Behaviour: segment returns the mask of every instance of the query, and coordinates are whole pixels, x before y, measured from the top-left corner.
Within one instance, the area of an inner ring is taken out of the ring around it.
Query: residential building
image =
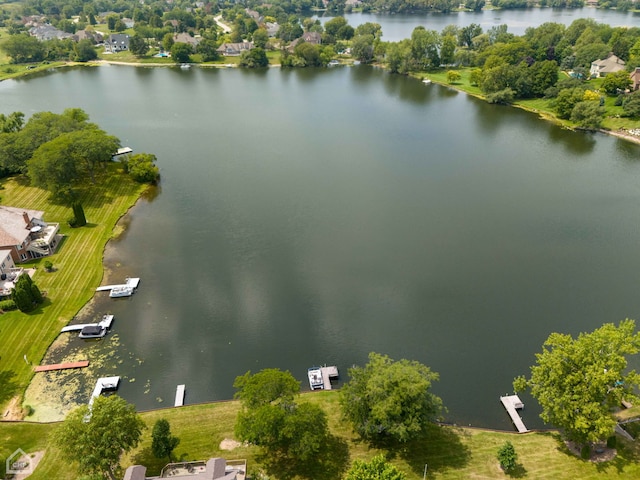
[[[303,42],[317,45],[321,45],[321,37],[320,33],[316,32],[305,32],[301,37],[296,39],[292,41],[288,47],[287,46],[288,50],[293,51],[298,44]]]
[[[104,42],[105,53],[117,53],[117,52],[129,50],[129,43],[130,39],[129,35],[125,34],[111,34]]]
[[[40,41],[46,41],[55,39],[59,39],[72,38],[72,34],[62,31],[56,28],[49,24],[35,26],[29,29],[29,34],[34,37]]]
[[[591,77],[603,77],[610,73],[612,73],[626,69],[625,68],[625,61],[621,59],[612,53],[611,53],[604,59],[600,59],[596,60],[591,64],[590,73]]]
[[[632,73],[631,73],[630,77],[632,81],[631,90],[634,91],[638,90],[640,87],[640,67],[636,67]]]
[[[146,467],[139,465],[130,466],[125,470],[124,480],[147,480],[167,478],[190,480],[245,480],[246,476],[246,460],[234,460],[228,461],[222,458],[212,458],[207,461],[183,462],[169,464],[162,469],[160,476],[146,477]]]
[[[59,228],[59,223],[48,223],[43,220],[43,212],[6,206],[0,206],[0,250],[10,250],[12,259],[16,263],[23,262],[33,258],[38,258],[52,254],[57,246],[62,236],[58,234]]]
[[[251,42],[244,42],[240,43],[224,43],[216,50],[224,56],[238,56],[244,51],[250,50],[254,48],[254,44]]]
[[[267,31],[269,37],[272,38],[276,36],[280,28],[280,25],[276,22],[265,22],[265,27]]]
[[[189,33],[183,32],[181,33],[174,34],[173,38],[175,43],[185,43],[191,45],[194,51],[200,42],[201,37],[192,37]]]

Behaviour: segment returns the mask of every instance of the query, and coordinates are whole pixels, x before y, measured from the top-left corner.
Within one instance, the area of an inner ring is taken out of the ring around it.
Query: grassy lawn
[[[60,331],[92,296],[103,275],[102,257],[104,246],[113,234],[115,223],[135,202],[145,188],[119,173],[119,164],[112,163],[96,183],[81,193],[81,200],[85,210],[88,226],[72,230],[65,221],[72,216],[71,208],[51,202],[47,191],[29,186],[27,179],[23,177],[2,181],[0,195],[2,204],[23,208],[42,210],[46,221],[60,224],[60,230],[65,236],[56,254],[46,258],[54,264],[55,271],[49,274],[40,266],[44,259],[28,262],[26,266],[38,268],[34,279],[42,291],[48,292],[45,303],[33,312],[26,314],[16,311],[6,313],[0,316],[0,344],[2,348],[0,360],[0,406],[5,407],[14,396],[21,396],[33,375],[33,365],[39,364],[47,349]],[[24,360],[25,354],[31,365],[27,365]]]
[[[513,476],[519,478],[546,479],[640,479],[640,447],[618,440],[618,454],[612,461],[597,463],[581,460],[569,452],[557,432],[519,434],[433,425],[420,440],[389,450],[379,450],[357,440],[347,425],[341,421],[337,391],[301,395],[300,402],[317,403],[327,413],[331,434],[328,451],[318,456],[317,461],[297,477],[318,480],[335,480],[340,478],[354,459],[369,459],[379,453],[385,453],[392,463],[407,474],[409,480],[423,479],[424,465],[428,465],[428,479],[501,479],[509,477],[499,469],[496,457],[497,449],[509,440],[514,446],[519,458],[520,467]],[[174,452],[174,458],[181,460],[205,460],[211,457],[219,456],[229,459],[247,459],[249,472],[256,472],[262,469],[260,453],[256,447],[240,446],[231,451],[219,449],[223,439],[234,439],[233,430],[239,402],[231,401],[144,412],[141,414],[148,427],[143,434],[143,441],[135,451],[123,458],[122,465],[142,464],[148,466],[147,475],[156,475],[168,461],[155,459],[151,452],[151,430],[156,420],[166,418],[171,424],[172,433],[180,438],[181,442]],[[0,461],[19,447],[30,453],[46,448],[48,436],[58,425],[0,423]],[[31,480],[49,480],[74,478],[73,467],[63,463],[54,447],[49,446],[46,454]],[[286,478],[273,472],[271,478]]]

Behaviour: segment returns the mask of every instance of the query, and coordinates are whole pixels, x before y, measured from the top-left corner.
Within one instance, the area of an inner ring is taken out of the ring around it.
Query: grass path
[[[33,279],[47,295],[45,303],[35,311],[28,314],[15,311],[0,315],[0,396],[0,406],[4,407],[15,396],[24,392],[33,374],[32,367],[40,363],[48,347],[60,331],[92,296],[103,275],[102,257],[105,244],[111,237],[116,222],[134,204],[145,187],[132,182],[117,171],[118,165],[112,164],[93,188],[82,193],[81,197],[88,223],[84,228],[72,229],[65,223],[72,215],[71,208],[51,202],[47,191],[25,185],[25,179],[12,179],[2,183],[4,189],[0,190],[1,204],[44,211],[45,221],[60,223],[60,231],[66,236],[55,255],[47,258],[54,264],[55,271],[49,274],[39,265],[43,260],[30,261],[27,265],[38,269]],[[25,354],[31,366],[24,361]]]

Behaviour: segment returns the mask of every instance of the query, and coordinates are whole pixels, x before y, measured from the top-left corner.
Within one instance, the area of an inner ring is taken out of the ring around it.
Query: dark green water
[[[493,106],[446,89],[364,67],[300,71],[270,71],[149,69],[112,66],[63,71],[30,80],[0,83],[0,100],[4,112],[60,111],[71,105],[85,109],[95,121],[135,150],[156,153],[162,174],[161,192],[151,201],[144,200],[131,212],[128,233],[107,250],[107,264],[114,268],[115,281],[129,275],[142,277],[140,289],[130,300],[101,299],[99,306],[114,313],[122,352],[131,352],[145,362],[125,361],[106,373],[135,377],[136,383],[123,383],[119,393],[142,408],[171,404],[177,384],[187,384],[187,403],[231,398],[236,375],[269,367],[288,369],[306,385],[306,368],[315,364],[336,364],[344,375],[351,364],[364,364],[369,351],[418,360],[442,374],[434,389],[449,408],[448,418],[458,423],[511,428],[497,397],[511,390],[512,377],[526,372],[547,336],[554,331],[576,334],[626,317],[640,318],[640,178],[639,147],[609,137],[564,131],[516,109]],[[527,427],[541,426],[533,400],[525,396]]]

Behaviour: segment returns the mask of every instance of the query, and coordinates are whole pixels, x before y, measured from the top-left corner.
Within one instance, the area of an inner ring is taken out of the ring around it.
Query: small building
[[[287,49],[292,52],[298,44],[303,42],[312,44],[317,45],[321,45],[321,35],[317,32],[305,32],[301,37],[296,39],[291,42]]]
[[[621,59],[612,53],[611,53],[604,59],[598,59],[591,63],[590,74],[593,78],[606,76],[607,74],[617,72],[625,69],[625,61]]]
[[[125,34],[111,34],[104,42],[105,53],[116,53],[121,51],[125,51],[129,50],[129,45],[130,39],[129,35]]]
[[[121,19],[127,29],[133,28],[135,24],[135,22],[133,19],[129,18],[123,18]]]
[[[72,34],[62,31],[56,28],[49,24],[35,26],[29,29],[29,34],[35,38],[40,41],[47,41],[57,39],[73,38]]]
[[[76,32],[73,36],[74,41],[78,42],[82,40],[90,40],[93,44],[103,43],[103,35],[101,32],[88,30],[80,30]]]
[[[248,51],[254,49],[254,44],[251,42],[243,42],[241,43],[225,43],[220,46],[216,51],[224,56],[238,56],[244,51]]]
[[[166,478],[190,480],[245,480],[246,476],[246,460],[232,460],[228,461],[222,458],[212,458],[207,461],[182,462],[169,464],[162,469],[160,476],[156,477],[146,477],[146,467],[139,465],[130,466],[125,470],[124,480],[146,480]]]
[[[269,37],[272,38],[276,36],[280,28],[280,25],[276,22],[265,22],[265,27],[267,31]]]
[[[54,252],[62,236],[58,234],[59,228],[59,223],[47,223],[42,218],[44,212],[5,206],[0,206],[0,251],[9,250],[13,263],[19,263],[35,258],[39,258],[50,255]]]
[[[632,73],[631,72],[630,77],[632,81],[631,89],[634,91],[638,90],[640,87],[640,67],[636,67]]]

